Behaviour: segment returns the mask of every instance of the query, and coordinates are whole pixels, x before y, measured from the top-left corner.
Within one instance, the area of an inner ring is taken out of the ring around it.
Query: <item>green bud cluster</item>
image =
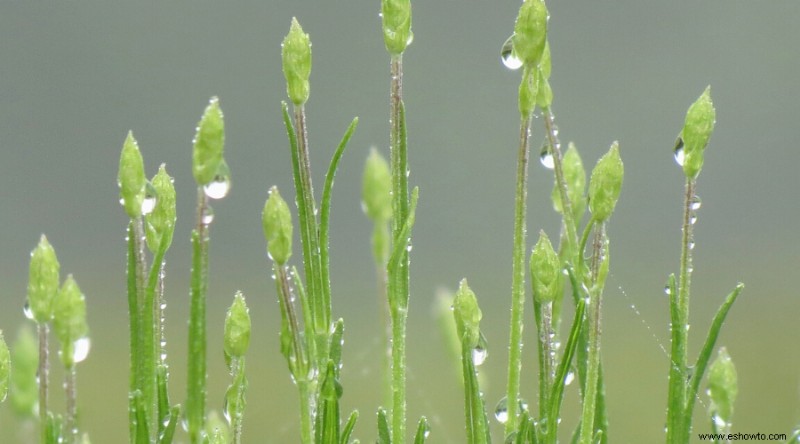
[[[88,327],[86,321],[86,307],[85,298],[72,275],[68,275],[53,304],[53,323],[55,333],[61,343],[61,358],[66,368],[74,366],[74,349],[76,341],[86,337],[88,333]]]
[[[176,220],[176,195],[173,180],[167,172],[164,164],[162,164],[159,169],[158,173],[154,176],[151,182],[157,196],[156,206],[153,210],[147,217],[146,241],[149,249],[154,252],[158,249],[161,241],[164,240],[171,242]],[[168,248],[169,244],[164,247]]]
[[[589,208],[593,219],[598,222],[604,222],[609,219],[614,209],[620,193],[623,180],[624,168],[620,155],[618,142],[613,142],[608,152],[599,159],[591,175],[589,186],[588,199]]]
[[[126,212],[130,218],[135,218],[142,215],[142,204],[145,198],[146,192],[147,180],[144,171],[144,162],[136,140],[134,138],[130,130],[124,142],[120,158],[118,177],[118,184],[120,191],[121,202]]]
[[[37,341],[28,325],[24,325],[20,330],[12,347],[11,360],[13,367],[10,378],[10,397],[11,407],[18,416],[25,418],[32,418],[36,416],[38,397],[37,373],[38,367],[38,346]]]
[[[289,32],[284,39],[282,45],[282,62],[283,70],[287,84],[287,94],[295,106],[303,105],[308,100],[310,92],[309,80],[312,64],[311,44],[309,35],[305,33],[296,18],[293,17]]]
[[[709,368],[708,379],[709,388],[708,393],[711,400],[711,404],[709,408],[711,415],[715,415],[720,420],[727,424],[731,423],[733,412],[733,407],[738,393],[737,376],[735,367],[725,347],[719,349],[718,355]]]
[[[0,330],[0,402],[3,402],[6,398],[8,391],[8,386],[11,369],[11,362],[9,349],[4,339],[2,330]]]
[[[476,295],[469,287],[466,279],[463,279],[455,296],[453,304],[453,311],[457,329],[458,335],[465,347],[475,348],[479,344],[480,338],[480,322],[482,314],[477,301]]]
[[[237,292],[233,302],[226,315],[224,330],[224,350],[226,355],[232,358],[241,358],[246,354],[249,344],[251,329],[251,322],[249,314],[249,310],[246,304],[244,296],[241,292]]]
[[[273,186],[270,191],[262,213],[262,222],[265,236],[270,257],[279,265],[284,265],[288,260],[292,253],[292,235],[293,229],[291,213],[287,204],[280,195],[277,187]]]
[[[397,55],[402,54],[413,39],[413,34],[411,30],[411,4],[410,0],[381,0],[381,7],[382,27],[385,45],[388,52],[393,55]]]
[[[362,199],[364,211],[371,220],[375,222],[386,222],[391,218],[392,214],[391,181],[391,175],[389,165],[383,156],[373,147],[370,151],[365,164],[362,185]]]
[[[530,260],[530,268],[532,283],[534,300],[539,303],[544,303],[551,302],[556,299],[561,288],[560,281],[562,275],[560,260],[551,243],[548,237],[544,231],[540,231],[540,237],[532,252]]]
[[[515,24],[513,40],[514,51],[517,57],[527,66],[534,69],[540,63],[545,49],[547,32],[547,23],[549,16],[547,8],[543,0],[525,0],[520,9]]]
[[[586,204],[585,192],[586,182],[586,173],[579,153],[574,143],[570,142],[568,147],[562,159],[562,168],[564,179],[566,183],[568,196],[572,209],[574,220],[579,221],[584,212]],[[563,214],[563,208],[561,200],[561,195],[557,184],[555,184],[551,196],[555,211]]]
[[[218,174],[223,163],[224,139],[224,121],[217,97],[212,97],[198,125],[193,143],[193,174],[197,184],[203,186],[211,183]]]
[[[701,95],[689,108],[686,115],[684,126],[681,132],[681,136],[683,147],[683,161],[682,165],[686,176],[693,179],[698,175],[702,168],[704,157],[704,152],[714,128],[715,122],[715,109],[711,100],[710,93],[710,86],[708,86]]]
[[[36,248],[32,251],[29,270],[29,279],[27,293],[29,308],[33,318],[37,323],[45,323],[51,321],[53,314],[53,301],[59,289],[59,274],[60,266],[53,248],[43,234]]]

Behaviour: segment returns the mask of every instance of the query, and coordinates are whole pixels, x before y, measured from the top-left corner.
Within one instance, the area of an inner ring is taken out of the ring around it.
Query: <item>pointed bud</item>
[[[249,314],[249,310],[246,304],[245,299],[241,292],[237,292],[233,302],[226,315],[224,331],[224,350],[227,355],[231,357],[241,358],[246,354],[249,344],[251,329],[251,322]]]
[[[690,107],[687,112],[683,129],[681,135],[683,143],[683,167],[685,174],[688,178],[695,178],[699,173],[703,166],[704,152],[714,128],[715,122],[715,109],[711,100],[710,93],[710,86],[708,86],[701,95]]]
[[[289,32],[284,39],[282,45],[282,62],[284,75],[287,83],[287,92],[290,99],[297,106],[302,105],[308,100],[310,92],[309,80],[312,64],[311,42],[308,34],[305,33],[296,18],[293,17]]]
[[[198,185],[204,186],[213,181],[223,161],[224,141],[224,120],[218,97],[212,97],[198,125],[195,137],[193,141],[193,175]]]
[[[145,176],[143,159],[137,143],[130,131],[124,141],[120,159],[118,178],[118,185],[120,189],[121,202],[126,212],[130,218],[135,218],[142,215],[142,204],[145,198],[147,181]]]
[[[535,68],[540,62],[545,48],[547,33],[547,23],[549,16],[546,6],[543,0],[525,0],[520,8],[518,16],[516,20],[513,40],[514,50],[516,54],[528,67]]]
[[[277,187],[273,186],[270,190],[269,195],[262,213],[262,221],[265,237],[268,245],[268,252],[273,261],[279,265],[284,265],[288,260],[292,253],[292,236],[293,228],[291,214],[288,206],[280,195]]]
[[[342,384],[336,379],[336,366],[332,360],[329,360],[323,376],[321,382],[320,397],[325,400],[330,401],[335,401],[341,398],[343,391]]]
[[[88,333],[88,327],[86,321],[86,309],[85,298],[72,275],[68,275],[61,289],[54,300],[53,307],[53,319],[54,331],[61,344],[61,358],[66,368],[74,366],[75,344],[78,340],[86,337]]]
[[[528,68],[527,65],[524,69],[522,79],[519,88],[518,96],[519,102],[519,109],[522,119],[528,119],[535,109],[538,92],[539,81],[537,75],[538,69],[534,68]]]
[[[411,4],[410,0],[381,0],[381,7],[382,27],[385,45],[388,52],[393,55],[398,55],[404,52],[413,39],[413,34],[411,30]]]
[[[386,222],[392,217],[391,192],[391,175],[388,163],[382,155],[373,147],[370,151],[365,164],[362,185],[362,199],[364,211],[371,220],[375,222]]]
[[[738,392],[737,375],[735,367],[725,347],[721,347],[716,358],[709,368],[708,379],[709,388],[708,392],[711,402],[709,409],[714,421],[719,423],[730,424],[732,420],[733,410],[734,405]]]
[[[59,272],[60,266],[53,248],[48,242],[46,237],[42,235],[36,248],[32,251],[29,270],[29,280],[27,292],[29,307],[35,321],[39,323],[49,322],[52,318],[52,304],[59,288]]]
[[[463,279],[457,292],[453,304],[453,311],[458,334],[463,346],[467,347],[474,348],[478,345],[480,338],[480,321],[482,317],[482,313],[478,305],[477,299],[475,294],[469,287],[466,279]]]
[[[619,197],[623,180],[624,168],[620,156],[618,143],[614,142],[608,152],[598,160],[597,164],[592,172],[589,185],[589,199],[588,203],[593,219],[599,222],[605,222],[611,215]]]
[[[567,186],[567,192],[572,208],[574,220],[579,221],[585,210],[586,202],[585,194],[586,180],[586,173],[579,153],[574,143],[570,142],[568,148],[563,157],[562,162],[562,166],[563,176]],[[551,195],[555,211],[563,214],[560,191],[556,182]]]
[[[11,362],[9,349],[4,339],[2,330],[0,330],[0,403],[2,403],[6,398],[8,391],[8,386],[11,369]]]
[[[162,164],[159,169],[158,173],[154,176],[151,182],[157,196],[156,204],[153,210],[147,217],[147,225],[146,238],[148,247],[154,254],[158,249],[162,238],[169,243],[164,248],[168,248],[171,242],[176,220],[176,197],[174,184],[172,179],[167,172],[164,164]]]
[[[558,296],[558,290],[561,289],[559,280],[562,276],[560,259],[554,250],[548,237],[544,231],[540,231],[540,237],[532,252],[530,260],[530,268],[534,300],[538,303],[546,303],[555,300]]]
[[[33,418],[37,416],[38,390],[37,378],[38,364],[38,345],[37,341],[27,324],[21,328],[13,345],[11,359],[13,367],[10,378],[10,400],[11,406],[16,415],[23,418]]]

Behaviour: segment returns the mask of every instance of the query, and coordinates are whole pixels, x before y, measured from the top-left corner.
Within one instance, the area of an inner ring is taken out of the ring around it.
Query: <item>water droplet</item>
[[[507,398],[503,397],[496,406],[495,411],[495,418],[499,423],[504,424],[508,421],[508,417]]]
[[[411,244],[408,244],[406,248],[407,252],[411,252],[413,247]]]
[[[684,144],[683,140],[681,136],[679,136],[676,141],[674,149],[674,156],[676,163],[682,167],[684,164],[685,159]]]
[[[701,208],[702,203],[700,197],[696,195],[695,194],[690,201],[690,209],[695,211]]]
[[[473,349],[471,354],[473,363],[476,367],[482,365],[485,361],[488,355],[488,351],[484,342],[479,341],[478,345]]]
[[[513,35],[506,40],[502,46],[501,51],[501,60],[505,67],[512,70],[516,70],[520,68],[523,64],[522,60],[518,58],[514,52],[513,47]]]
[[[570,385],[574,380],[575,376],[574,372],[568,372],[565,377],[564,384],[566,386]]]
[[[229,176],[225,175],[216,175],[212,181],[204,186],[204,191],[206,196],[212,199],[221,199],[225,197],[230,190],[231,186],[231,182]]]
[[[34,320],[34,316],[31,308],[30,303],[27,299],[23,307],[23,312],[26,318],[30,320]]]
[[[671,286],[668,284],[666,284],[664,288],[664,293],[669,296],[670,294],[671,296]]]
[[[414,40],[414,36],[413,32],[409,31],[409,34],[406,42],[406,46],[410,45],[413,41]]]
[[[74,343],[73,348],[73,360],[75,363],[79,363],[85,360],[89,353],[91,347],[91,343],[89,337],[84,337],[79,339]]]
[[[697,219],[697,215],[695,213],[691,213],[689,219],[690,224],[694,225],[696,223]]]
[[[539,160],[544,167],[548,169],[553,170],[555,165],[554,159],[553,152],[549,144],[545,143],[542,147]]]
[[[208,225],[212,223],[214,219],[214,211],[212,207],[208,206],[205,210],[202,216],[202,220],[201,220],[203,224]]]
[[[155,209],[157,202],[157,193],[153,185],[149,182],[147,182],[145,196],[142,202],[141,207],[141,211],[143,215],[147,215],[151,213]]]
[[[716,414],[712,416],[712,419],[715,425],[718,429],[726,429],[731,425],[725,421],[722,417]]]
[[[688,246],[689,250],[693,250],[695,248],[695,244],[694,240],[690,240],[688,244]]]

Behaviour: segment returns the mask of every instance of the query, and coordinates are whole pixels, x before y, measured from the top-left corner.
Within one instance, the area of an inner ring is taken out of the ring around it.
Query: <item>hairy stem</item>
[[[48,395],[49,375],[49,327],[47,323],[42,322],[37,324],[39,344],[39,360],[38,369],[39,391],[39,413],[42,443],[46,442],[47,436]]]
[[[574,247],[577,243],[577,229],[572,210],[572,204],[569,198],[568,191],[568,187],[565,180],[562,165],[562,154],[560,148],[560,143],[551,108],[547,107],[542,110],[545,126],[545,133],[549,144],[553,153],[554,169],[557,186],[561,198],[564,224],[566,231],[568,245],[567,250],[573,252],[574,256],[569,259],[575,264],[579,263],[576,256],[581,253]]]
[[[600,372],[601,303],[602,285],[598,280],[603,244],[603,224],[596,226],[590,271],[592,285],[589,293],[588,316],[588,362],[586,374],[586,383],[584,395],[581,427],[579,440],[580,444],[592,444],[596,427],[595,420],[597,405],[598,383]]]
[[[77,402],[76,379],[76,370],[74,364],[65,369],[65,384],[64,384],[66,399],[66,408],[65,429],[68,444],[78,444],[77,413]]]

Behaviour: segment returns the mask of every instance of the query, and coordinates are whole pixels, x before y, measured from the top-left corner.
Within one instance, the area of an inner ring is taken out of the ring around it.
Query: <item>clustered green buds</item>
[[[623,180],[624,168],[620,155],[618,142],[615,141],[611,146],[608,152],[599,159],[591,175],[589,186],[588,199],[589,208],[593,219],[598,222],[605,222],[611,215],[619,197]]]
[[[720,425],[731,423],[733,412],[733,407],[738,393],[737,376],[735,367],[724,346],[719,349],[718,355],[709,368],[708,381],[709,386],[708,393],[711,400],[711,404],[709,408],[711,415],[715,417],[714,421]]]
[[[72,275],[68,275],[53,304],[53,323],[55,333],[61,343],[62,348],[61,359],[67,369],[75,364],[75,343],[79,340],[85,338],[89,332],[86,320],[86,307],[85,298]]]
[[[584,195],[586,184],[586,173],[579,153],[574,143],[570,142],[568,147],[562,159],[562,166],[563,176],[567,186],[567,193],[572,209],[574,219],[578,221],[585,211],[586,199]],[[558,184],[555,184],[551,195],[555,211],[563,214],[563,207],[559,190]]]
[[[381,7],[382,27],[385,45],[388,52],[393,55],[401,55],[413,39],[413,34],[411,31],[411,4],[410,0],[381,0]]]
[[[525,0],[520,9],[515,24],[513,40],[514,51],[518,58],[527,66],[534,69],[540,62],[546,45],[547,29],[547,23],[549,16],[546,6],[543,0]]]
[[[12,361],[14,367],[10,377],[10,397],[11,407],[18,416],[22,417],[33,418],[37,415],[38,391],[37,377],[38,363],[38,346],[37,341],[27,324],[20,329],[12,348]]]
[[[556,299],[560,290],[561,268],[560,260],[557,253],[555,252],[549,239],[544,231],[540,231],[540,237],[532,252],[530,262],[530,268],[532,283],[534,300],[539,303],[545,303],[550,302]]]
[[[273,186],[269,192],[269,196],[265,204],[262,214],[262,222],[269,255],[275,263],[282,266],[287,262],[292,253],[292,236],[293,228],[290,209],[287,204],[280,195],[277,187]]]
[[[0,402],[4,401],[8,392],[8,385],[11,368],[10,352],[4,339],[2,330],[0,330]]]
[[[226,315],[224,330],[224,350],[226,355],[233,358],[241,358],[246,354],[249,344],[251,329],[251,322],[249,314],[249,310],[246,304],[244,296],[241,292],[237,292],[233,302]]]
[[[158,173],[154,176],[151,182],[157,196],[156,206],[147,218],[146,240],[149,248],[153,253],[158,249],[162,240],[171,242],[176,220],[176,195],[173,180],[167,172],[164,164],[162,164],[159,169]],[[168,248],[169,244],[163,247]]]
[[[298,106],[302,105],[308,100],[310,92],[309,80],[312,64],[311,44],[309,35],[305,33],[296,18],[293,17],[289,32],[284,39],[282,45],[282,65],[287,84],[287,92],[290,99],[294,105]]]
[[[144,170],[144,162],[136,140],[130,130],[124,142],[120,158],[118,177],[118,185],[120,189],[121,202],[126,212],[130,218],[135,218],[142,215],[142,204],[145,200],[147,181]]]
[[[212,182],[217,175],[223,162],[224,140],[224,121],[217,97],[212,97],[198,125],[193,143],[193,174],[197,184],[203,186]]]
[[[39,243],[31,254],[27,294],[30,313],[37,323],[46,323],[52,319],[53,311],[53,301],[59,289],[59,274],[60,266],[53,248],[43,234]]]
[[[455,296],[453,304],[453,309],[458,335],[462,342],[463,346],[474,348],[479,345],[480,337],[480,328],[479,324],[482,317],[481,311],[478,305],[477,299],[474,293],[469,287],[466,279],[463,279]]]
[[[362,185],[362,199],[364,211],[371,220],[375,222],[386,222],[391,218],[392,214],[391,181],[391,175],[389,165],[385,158],[373,147],[370,151],[365,164]]]
[[[714,128],[715,120],[715,109],[711,100],[710,93],[710,86],[708,86],[701,95],[690,107],[687,112],[683,129],[681,135],[683,146],[683,167],[685,175],[689,178],[695,178],[699,173],[702,168],[704,152]]]

